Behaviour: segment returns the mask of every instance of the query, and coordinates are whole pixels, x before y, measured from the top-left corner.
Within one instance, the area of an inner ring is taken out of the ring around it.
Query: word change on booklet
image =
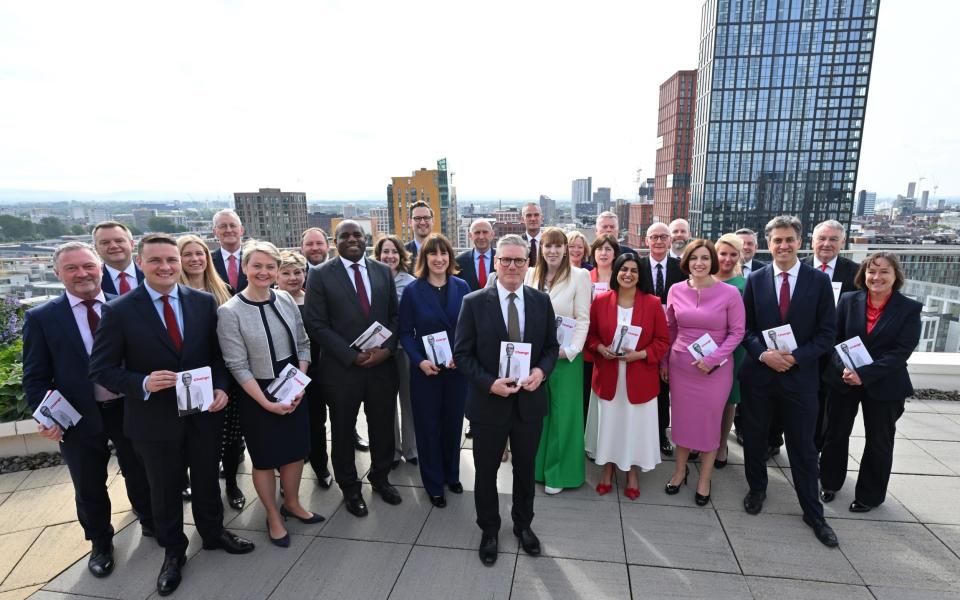
[[[512,342],[501,342],[500,349],[500,357],[498,374],[499,378],[508,378],[513,379],[518,383],[529,377],[530,373],[530,364],[532,348],[532,344],[528,343]]]
[[[44,427],[48,429],[59,425],[64,438],[68,431],[80,421],[82,417],[76,409],[56,390],[49,390],[33,414],[33,418]]]
[[[763,331],[762,335],[768,349],[773,350],[793,352],[798,346],[790,324],[784,325]]]
[[[393,335],[391,331],[378,322],[374,322],[359,336],[349,345],[360,352],[380,347]]]
[[[439,331],[422,337],[422,341],[425,351],[426,358],[435,366],[439,368],[447,368],[452,360],[452,352],[446,331]]]
[[[267,386],[265,395],[268,399],[278,403],[287,405],[291,404],[296,396],[311,382],[311,378],[302,373],[295,365],[288,364],[281,372],[277,378]]]
[[[859,367],[865,366],[873,363],[873,359],[864,345],[858,335],[835,346],[837,352],[845,367],[852,371]]]
[[[176,392],[179,416],[185,416],[202,412],[208,411],[213,402],[212,374],[210,367],[203,367],[197,369],[176,373]]]
[[[704,333],[703,335],[687,347],[688,350],[695,360],[701,360],[714,353],[717,349],[717,344],[708,333]],[[710,371],[711,373],[721,366],[727,363],[728,359],[724,359],[721,363],[713,367]]]
[[[561,348],[565,348],[569,347],[577,324],[576,320],[572,318],[561,316],[556,316],[557,341]]]
[[[610,290],[609,283],[605,282],[596,282],[592,284],[592,297],[595,298],[599,295]]]
[[[642,331],[642,327],[633,325],[626,321],[618,322],[618,324],[611,347],[612,352],[620,356],[624,356],[627,352],[636,350],[637,345]]]

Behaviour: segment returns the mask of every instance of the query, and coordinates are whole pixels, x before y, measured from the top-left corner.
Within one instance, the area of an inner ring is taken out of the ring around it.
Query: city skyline
[[[61,18],[49,20],[49,6],[9,5],[0,10],[0,53],[17,57],[17,65],[0,65],[0,78],[11,106],[0,118],[7,144],[0,145],[0,187],[11,189],[100,194],[129,190],[229,198],[233,191],[269,186],[306,192],[308,200],[370,200],[382,197],[390,176],[433,165],[438,156],[448,157],[461,201],[537,199],[542,193],[564,203],[574,178],[590,176],[597,187],[610,187],[612,198],[635,198],[637,167],[643,179],[654,174],[658,86],[675,71],[697,67],[701,2],[639,7],[627,2],[609,3],[583,11],[553,4],[494,4],[454,11],[435,2],[410,6],[376,5],[377,19],[369,19],[370,8],[331,4],[263,8],[244,4],[196,9],[186,21],[175,10],[154,14],[121,3],[102,8],[102,15],[68,3],[57,5]],[[887,198],[903,192],[904,182],[920,180],[937,198],[958,196],[960,177],[953,169],[960,137],[949,103],[959,84],[947,74],[958,60],[948,43],[957,7],[882,3],[857,187]],[[438,64],[444,75],[443,92],[398,91],[413,82],[412,67]],[[397,22],[433,29],[425,39],[404,38],[400,44],[386,44]],[[593,85],[569,86],[573,76],[585,76]],[[487,39],[490,30],[499,31],[495,45]],[[243,44],[256,33],[258,44]],[[501,19],[510,5],[510,21]]]

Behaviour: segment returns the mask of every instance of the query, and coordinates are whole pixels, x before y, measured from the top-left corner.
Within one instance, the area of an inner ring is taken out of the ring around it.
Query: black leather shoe
[[[780,446],[769,446],[767,452],[766,460],[770,460],[775,456],[780,454]]]
[[[822,502],[826,503],[830,503],[835,499],[836,493],[835,491],[825,490],[827,489],[820,489],[819,496]]]
[[[856,513],[865,513],[871,511],[873,507],[862,503],[858,500],[854,500],[849,506],[849,511]]]
[[[541,552],[541,547],[539,539],[529,527],[521,530],[515,527],[514,530],[514,535],[518,537],[522,548],[527,554],[535,556],[539,555]]]
[[[498,539],[496,535],[491,535],[483,534],[481,540],[479,548],[479,556],[482,563],[487,566],[491,566],[496,562],[498,553]]]
[[[174,592],[180,584],[182,579],[181,570],[186,561],[186,557],[182,555],[178,556],[165,556],[157,581],[157,591],[160,596],[167,596]]]
[[[317,476],[317,484],[323,489],[329,489],[333,482],[333,478],[331,474],[327,473],[326,474]]]
[[[833,529],[822,519],[817,520],[807,515],[803,515],[803,522],[812,528],[818,540],[826,546],[831,547],[835,547],[839,544],[838,539]]]
[[[736,441],[738,445],[743,446],[744,444],[744,440],[743,435],[740,431],[736,431],[735,436]]]
[[[275,538],[270,535],[269,526],[269,519],[267,519],[266,522],[267,531],[270,542],[274,545],[282,548],[286,548],[290,546],[291,540],[289,532],[285,533],[285,535],[279,538]]]
[[[448,484],[448,488],[452,493],[461,494],[463,493],[464,489],[460,481],[452,484]]]
[[[744,497],[743,504],[745,510],[748,514],[755,515],[761,513],[766,496],[765,492],[755,492],[751,491]]]
[[[88,561],[88,569],[95,577],[100,578],[106,577],[112,573],[114,567],[113,548],[112,543],[99,546],[94,546]]]
[[[660,447],[661,454],[668,456],[673,456],[674,450],[672,445],[668,442],[663,442]]]
[[[676,485],[673,485],[669,480],[665,486],[665,493],[668,495],[676,495],[679,491],[681,485],[687,484],[689,473],[689,465],[685,469],[685,474],[683,480]]]
[[[721,460],[719,459],[715,459],[714,462],[714,468],[717,469],[722,469],[726,467],[728,463],[728,459]]]
[[[355,430],[355,439],[354,446],[355,450],[365,452],[369,451],[369,445],[367,441],[363,438]]]
[[[141,523],[141,535],[144,537],[153,538],[155,537],[155,533],[152,525]]]
[[[430,500],[432,505],[438,508],[443,508],[447,505],[444,495],[438,496],[430,496]]]
[[[358,496],[345,497],[344,502],[347,511],[356,517],[364,517],[368,515],[368,509],[366,504],[361,495],[356,495]]]
[[[388,483],[381,483],[379,484],[373,485],[373,491],[381,496],[382,499],[389,504],[393,505],[397,505],[402,502],[402,498],[396,488],[392,485]]]
[[[203,545],[203,549],[208,550],[214,550],[221,549],[230,554],[245,554],[251,552],[255,549],[254,543],[231,532],[224,529],[218,538],[211,540],[204,540]]]
[[[228,499],[228,503],[234,510],[242,510],[245,505],[246,499],[241,490],[237,487],[229,487],[228,485],[226,492]]]
[[[181,495],[183,501],[190,501],[192,497],[192,489],[189,487],[187,487],[182,490]]]

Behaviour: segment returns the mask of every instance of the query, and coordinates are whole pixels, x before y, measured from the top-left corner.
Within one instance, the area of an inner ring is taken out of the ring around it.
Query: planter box
[[[922,352],[914,352],[908,361],[908,369],[914,389],[933,389],[949,391],[960,391],[960,353]]]
[[[16,422],[0,423],[0,457],[19,456],[44,452],[59,452],[59,444],[41,437],[37,432],[36,421],[31,419]]]

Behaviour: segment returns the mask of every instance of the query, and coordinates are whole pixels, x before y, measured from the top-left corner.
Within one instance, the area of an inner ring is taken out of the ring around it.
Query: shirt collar
[[[179,285],[174,286],[173,290],[168,294],[164,294],[154,290],[145,280],[144,284],[143,284],[151,298],[151,300],[155,302],[161,298],[162,296],[167,295],[174,300],[178,300],[179,292]]]
[[[829,268],[835,269],[838,258],[836,255],[833,259],[826,263]],[[821,265],[824,263],[818,258],[814,257],[814,265],[818,270],[821,269]]]
[[[655,265],[660,264],[666,269],[668,260],[671,256],[669,252],[661,259],[663,260],[658,261],[651,255],[650,257],[651,267],[655,269]]]
[[[66,295],[71,308],[75,308],[77,305],[82,304],[84,300],[67,292],[65,292]],[[96,300],[101,303],[106,303],[105,295],[101,289],[95,299]]]
[[[340,255],[340,259],[345,268],[348,272],[352,271],[352,264],[359,264],[361,269],[366,270],[367,266],[365,260],[365,256],[355,263],[341,256]]]
[[[136,270],[133,261],[131,261],[126,268],[121,271],[114,268],[108,265],[104,264],[111,279],[112,280],[116,280],[121,272],[126,273],[130,277],[136,280]]]
[[[491,251],[488,247],[488,250],[484,252],[481,252],[475,248],[473,250],[474,259],[478,256],[482,256],[485,258],[490,258]]]
[[[507,301],[507,296],[511,293],[516,293],[518,299],[514,302],[522,301],[523,297],[523,285],[515,292],[511,292],[504,287],[497,278],[496,285],[499,299],[501,303]]]
[[[800,269],[800,261],[796,260],[794,264],[790,269],[786,271],[791,277],[797,277]],[[775,262],[773,264],[772,262],[774,273],[775,278],[779,278],[781,273],[783,272]]]

